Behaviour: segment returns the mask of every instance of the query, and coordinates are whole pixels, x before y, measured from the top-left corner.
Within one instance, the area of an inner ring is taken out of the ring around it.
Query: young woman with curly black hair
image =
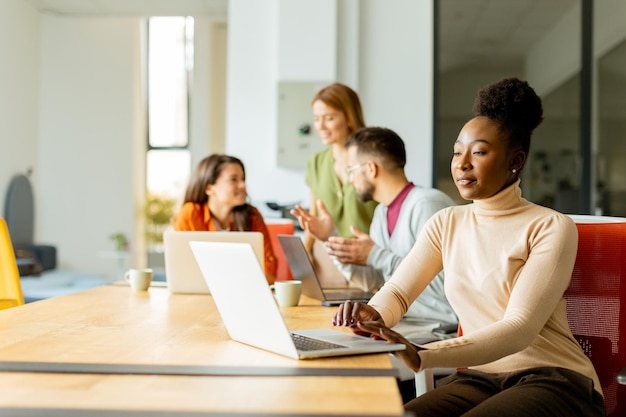
[[[407,345],[406,351],[395,354],[416,371],[434,367],[458,368],[454,374],[440,381],[437,388],[407,403],[405,408],[419,416],[500,416],[574,416],[599,417],[605,415],[602,392],[597,373],[570,331],[563,294],[569,284],[577,252],[577,229],[571,218],[554,210],[531,203],[522,197],[519,175],[527,159],[532,131],[543,121],[541,100],[527,83],[516,78],[508,78],[487,86],[479,91],[474,107],[475,117],[465,124],[454,144],[451,173],[461,197],[473,203],[444,209],[432,217],[422,230],[413,248],[390,279],[368,304],[348,302],[342,305],[333,319],[334,325],[351,327],[355,332]],[[445,293],[457,315],[463,331],[460,337],[416,346],[389,328],[399,321],[413,301],[442,268],[446,273]]]

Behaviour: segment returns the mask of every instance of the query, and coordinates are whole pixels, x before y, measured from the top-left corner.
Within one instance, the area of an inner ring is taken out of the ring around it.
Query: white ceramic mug
[[[132,289],[138,291],[146,291],[149,287],[153,278],[153,270],[149,268],[144,269],[131,269],[126,272],[124,276],[125,280],[128,281]]]
[[[287,280],[285,281],[276,281],[274,284],[274,289],[275,295],[279,305],[283,307],[297,306],[299,302],[301,294],[302,288],[302,282],[298,280]]]

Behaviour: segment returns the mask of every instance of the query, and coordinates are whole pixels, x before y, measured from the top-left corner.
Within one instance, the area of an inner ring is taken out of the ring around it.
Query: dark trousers
[[[542,367],[508,373],[492,374],[471,370],[461,370],[439,381],[436,388],[405,404],[405,409],[417,417],[477,417],[482,416],[497,417],[605,417],[604,399],[594,388],[592,380],[578,373],[561,368],[549,367]]]

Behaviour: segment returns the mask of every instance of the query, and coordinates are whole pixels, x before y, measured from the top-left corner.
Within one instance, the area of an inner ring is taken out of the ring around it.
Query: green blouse
[[[334,220],[336,230],[339,235],[345,237],[353,237],[349,227],[354,226],[359,230],[368,233],[374,211],[378,203],[374,201],[364,203],[359,201],[356,191],[350,182],[345,183],[342,187],[337,176],[334,171],[334,161],[331,147],[314,155],[307,161],[306,182],[316,199],[322,200]],[[310,203],[315,205],[315,200]]]

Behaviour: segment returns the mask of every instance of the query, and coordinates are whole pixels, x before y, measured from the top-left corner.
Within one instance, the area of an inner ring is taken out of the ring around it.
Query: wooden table
[[[15,407],[24,415],[40,415],[47,410],[57,414],[61,408],[67,413],[78,410],[80,415],[91,413],[95,415],[123,414],[130,410],[153,414],[161,412],[214,413],[402,415],[404,410],[387,354],[366,355],[299,361],[244,345],[229,339],[211,297],[207,295],[171,295],[166,288],[151,288],[146,292],[135,292],[126,286],[109,285],[83,292],[36,302],[0,312],[0,362],[18,365],[18,371],[0,372],[0,410]],[[319,307],[319,302],[304,298],[300,306],[281,309],[290,329],[328,327],[335,308]],[[40,363],[59,366],[60,372],[21,372],[19,366]],[[74,366],[98,366],[106,368],[100,373],[67,373]],[[137,368],[141,370],[128,375],[123,372]],[[202,371],[195,375],[188,374],[189,369]]]

